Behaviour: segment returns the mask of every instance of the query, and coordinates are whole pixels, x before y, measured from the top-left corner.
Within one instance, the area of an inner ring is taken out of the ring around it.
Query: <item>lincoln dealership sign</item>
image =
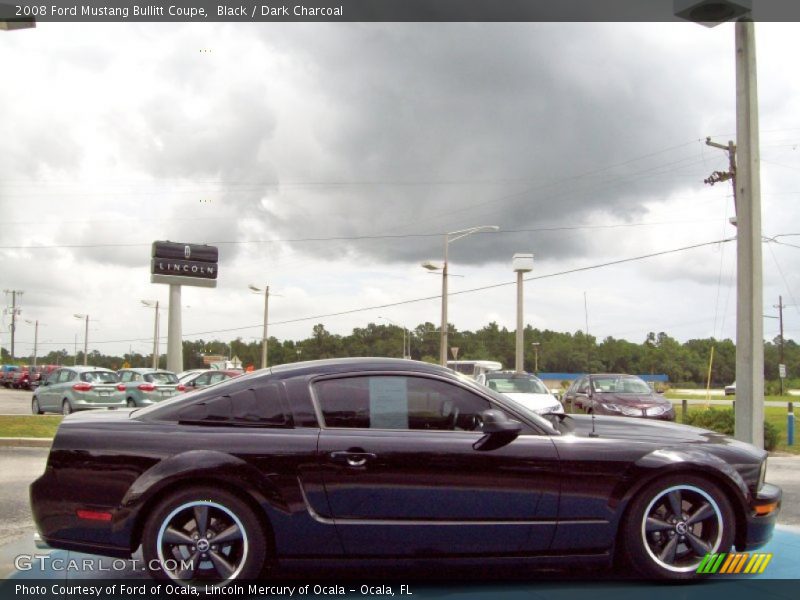
[[[151,283],[163,283],[175,285],[188,285],[208,287],[216,287],[216,282],[218,270],[218,248],[213,246],[181,243],[165,241],[157,241],[152,244]]]

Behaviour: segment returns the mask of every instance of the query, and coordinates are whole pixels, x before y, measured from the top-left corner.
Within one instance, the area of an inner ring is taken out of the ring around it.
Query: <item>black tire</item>
[[[253,510],[241,499],[223,490],[204,487],[198,487],[175,493],[158,504],[147,519],[142,535],[142,546],[146,567],[154,578],[186,585],[209,584],[224,585],[235,580],[257,579],[263,567],[267,550],[267,544],[263,527]],[[194,569],[179,569],[181,559],[188,562]],[[226,543],[214,543],[224,535]]]
[[[40,415],[44,413],[43,412],[40,407],[39,404],[38,400],[35,396],[32,400],[31,409],[32,407],[32,414],[36,415]]]
[[[72,414],[74,411],[72,406],[68,399],[64,399],[62,403],[62,414],[65,416]]]
[[[136,407],[136,403],[135,402],[132,398],[128,398],[126,404],[128,408],[134,408]]]
[[[664,477],[650,484],[635,497],[628,509],[621,528],[621,548],[623,561],[638,574],[649,579],[689,580],[703,577],[695,571],[707,553],[728,552],[733,544],[735,529],[735,515],[730,502],[717,485],[699,476],[678,474]],[[678,506],[681,514],[677,517]]]

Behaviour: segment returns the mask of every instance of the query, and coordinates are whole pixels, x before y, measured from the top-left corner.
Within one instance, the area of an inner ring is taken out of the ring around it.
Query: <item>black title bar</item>
[[[342,0],[270,1],[198,0],[189,2],[181,0],[1,0],[0,5],[0,22],[31,18],[41,22],[125,22],[296,22],[319,21],[364,22],[600,22],[661,22],[682,20],[674,14],[692,0]],[[751,0],[753,9],[749,17],[756,21],[800,21],[800,3],[795,0]],[[713,0],[717,5],[726,3],[741,4],[748,0]]]

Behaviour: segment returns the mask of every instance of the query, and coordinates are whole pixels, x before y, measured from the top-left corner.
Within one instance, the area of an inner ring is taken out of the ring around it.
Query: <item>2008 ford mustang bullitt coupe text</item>
[[[691,579],[706,553],[758,548],[770,539],[780,506],[781,490],[765,482],[766,452],[719,434],[666,422],[583,415],[542,417],[492,390],[463,379],[446,368],[407,360],[367,358],[330,360],[275,366],[139,410],[93,411],[64,418],[55,438],[44,475],[31,485],[32,512],[42,538],[52,547],[126,558],[140,546],[152,576],[181,583],[225,582],[258,578],[269,565],[336,558],[362,565],[365,559],[470,560],[481,557],[528,562],[532,565],[607,564],[619,558],[649,578]]]

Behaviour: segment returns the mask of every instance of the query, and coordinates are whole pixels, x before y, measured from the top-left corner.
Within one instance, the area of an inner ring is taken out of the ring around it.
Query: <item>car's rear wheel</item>
[[[132,398],[128,398],[126,403],[128,408],[134,408],[136,407],[136,403],[135,402]]]
[[[659,480],[646,487],[632,502],[622,527],[622,551],[628,565],[644,577],[681,580],[699,577],[696,571],[706,554],[724,552],[730,549],[734,538],[735,516],[730,503],[717,485],[701,477],[690,475],[674,475]]]
[[[32,414],[36,415],[40,415],[44,413],[41,409],[37,398],[34,397],[32,400],[32,404],[31,406],[32,410]]]
[[[62,414],[66,416],[67,415],[72,414],[74,411],[72,406],[68,399],[64,399],[62,403]]]
[[[200,487],[173,494],[157,506],[148,519],[143,532],[142,547],[147,567],[153,577],[186,585],[209,584],[224,585],[234,580],[257,578],[264,564],[267,545],[264,531],[255,513],[244,501],[223,490]]]

